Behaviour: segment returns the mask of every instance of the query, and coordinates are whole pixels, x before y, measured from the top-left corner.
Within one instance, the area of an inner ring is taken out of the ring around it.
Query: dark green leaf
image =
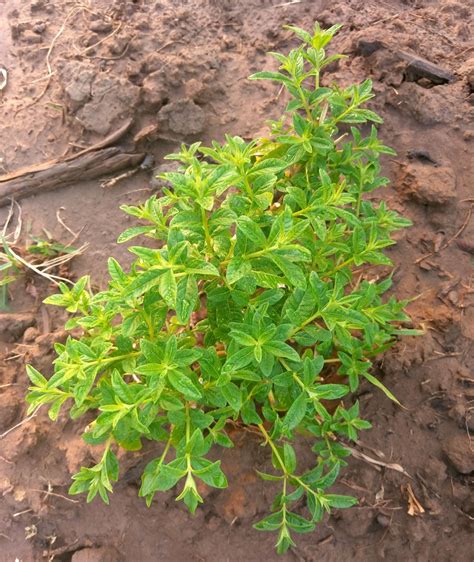
[[[285,416],[284,420],[284,424],[289,430],[293,429],[299,425],[303,419],[306,413],[307,401],[307,396],[303,391],[293,403]]]

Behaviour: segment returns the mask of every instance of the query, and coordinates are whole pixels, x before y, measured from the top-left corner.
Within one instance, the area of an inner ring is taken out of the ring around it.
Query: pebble
[[[111,23],[101,20],[96,20],[91,23],[89,27],[90,30],[96,33],[107,33],[112,31],[113,27]]]
[[[418,162],[411,162],[404,167],[403,174],[400,183],[400,189],[405,196],[420,203],[429,205],[438,206],[453,203],[456,198],[456,181],[454,172],[450,166],[434,166]]]
[[[381,513],[379,513],[376,518],[377,523],[383,528],[385,528],[389,527],[391,519],[386,515]]]
[[[474,471],[474,452],[471,447],[469,437],[467,433],[463,435],[456,435],[445,440],[443,447],[444,452],[453,467],[461,474],[469,474]]]
[[[22,40],[27,43],[32,44],[38,44],[42,42],[43,41],[42,37],[33,31],[30,30],[26,30],[22,35]]]
[[[202,108],[196,104],[190,99],[181,99],[166,105],[162,108],[158,114],[159,121],[167,122],[169,129],[173,132],[184,135],[196,135],[203,132],[205,125],[205,114]]]

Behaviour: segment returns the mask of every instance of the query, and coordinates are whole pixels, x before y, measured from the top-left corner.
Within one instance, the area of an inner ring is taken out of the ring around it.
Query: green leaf
[[[239,412],[242,404],[242,397],[240,389],[238,386],[231,382],[230,382],[220,388],[221,391],[229,405],[231,406],[234,411]]]
[[[193,400],[197,400],[201,398],[202,394],[200,390],[191,380],[187,375],[178,371],[173,371],[168,374],[168,378],[170,383],[175,389],[183,394],[186,399]]]
[[[292,361],[298,362],[300,361],[300,357],[297,351],[289,345],[281,341],[272,340],[274,341],[267,342],[263,344],[263,349],[274,356],[288,359]]]
[[[190,260],[187,264],[186,271],[191,274],[204,276],[219,277],[220,275],[219,270],[212,264],[204,260]]]
[[[174,487],[181,478],[185,475],[185,471],[173,466],[162,464],[161,459],[153,459],[146,467],[142,477],[142,485],[140,489],[140,496],[147,496],[152,493],[159,491],[166,491]]]
[[[61,408],[64,402],[69,398],[66,394],[65,396],[61,396],[54,401],[51,406],[48,412],[48,415],[51,420],[54,421],[58,418],[60,411]]]
[[[342,509],[351,507],[357,504],[358,500],[355,498],[350,496],[330,494],[325,495],[325,499],[331,507],[338,508]]]
[[[262,71],[253,74],[248,78],[251,80],[258,80],[263,79],[272,80],[285,83],[289,83],[289,78],[282,74],[277,72]]]
[[[287,525],[293,530],[298,533],[305,533],[313,531],[315,527],[314,523],[311,521],[309,521],[297,514],[290,512],[286,514]]]
[[[237,223],[237,227],[239,231],[243,233],[246,237],[257,245],[257,246],[262,247],[266,245],[266,239],[260,227],[253,221],[249,217],[243,216],[238,219]]]
[[[291,474],[296,470],[296,455],[293,447],[289,443],[285,442],[283,448],[283,458],[286,470]]]
[[[257,470],[257,473],[263,480],[268,481],[280,481],[285,477],[283,476],[278,476],[265,473],[261,472]]]
[[[257,413],[255,405],[253,401],[248,400],[243,403],[240,412],[240,414],[244,423],[249,425],[252,424],[258,424],[262,423],[262,419]]]
[[[177,319],[179,323],[184,325],[188,323],[192,312],[196,308],[198,301],[198,287],[194,276],[190,275],[178,281],[177,287],[176,308]]]
[[[128,286],[125,293],[128,297],[133,298],[138,297],[147,292],[154,287],[160,283],[160,278],[163,272],[154,270],[152,270],[145,272],[140,272],[138,275]]]
[[[327,488],[333,485],[340,472],[340,463],[336,462],[332,468],[322,477],[318,481],[314,483],[314,486],[318,488],[323,489]]]
[[[108,271],[112,281],[116,282],[122,285],[127,281],[127,275],[123,271],[120,265],[117,260],[112,257],[108,258]]]
[[[226,276],[228,283],[232,285],[251,272],[251,266],[250,262],[246,261],[240,257],[234,257],[229,263],[227,267]]]
[[[257,342],[254,337],[253,337],[247,333],[244,332],[239,330],[234,329],[230,331],[230,335],[234,341],[235,341],[241,345],[246,346],[253,346],[257,345]]]
[[[290,284],[295,287],[306,288],[306,279],[304,274],[302,270],[299,266],[287,259],[279,255],[273,254],[271,256],[272,261],[276,264]]]
[[[138,226],[136,227],[132,227],[128,229],[121,233],[117,240],[118,243],[123,243],[130,240],[137,236],[149,233],[155,230],[155,228],[150,226]]]
[[[253,166],[251,170],[252,174],[264,172],[274,174],[279,172],[285,169],[289,164],[285,161],[280,159],[272,158],[267,158],[261,160]]]
[[[33,367],[30,365],[26,365],[26,368],[27,374],[29,378],[34,385],[38,387],[43,387],[47,386],[47,379],[38,371]]]
[[[372,384],[384,392],[385,395],[391,400],[400,406],[402,406],[402,405],[392,392],[383,385],[377,378],[372,375],[368,373],[363,373],[364,378],[365,378]]]
[[[253,350],[251,347],[247,347],[234,353],[228,357],[224,367],[225,371],[237,371],[245,367],[252,362],[253,358]]]
[[[285,416],[284,420],[284,424],[289,430],[293,429],[299,425],[305,416],[306,412],[307,402],[307,396],[303,391],[293,403]]]
[[[252,526],[257,530],[262,531],[273,531],[279,529],[282,524],[282,512],[278,512],[270,515],[261,520]]]
[[[318,399],[330,400],[334,400],[339,399],[345,396],[350,392],[348,386],[339,384],[321,384],[323,385],[318,385],[312,388],[313,394],[317,396]]]
[[[228,484],[225,474],[222,471],[220,467],[220,461],[212,462],[205,459],[200,459],[200,465],[205,464],[204,467],[194,471],[195,475],[202,480],[207,484],[215,488],[226,488]]]
[[[159,282],[158,289],[161,295],[169,307],[174,309],[176,308],[177,292],[177,285],[176,280],[173,273],[171,269],[169,269],[160,277]]]

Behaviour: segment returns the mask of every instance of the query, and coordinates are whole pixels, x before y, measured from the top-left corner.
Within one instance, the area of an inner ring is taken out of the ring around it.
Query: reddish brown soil
[[[225,132],[249,136],[261,130],[264,120],[277,114],[284,102],[274,85],[246,82],[248,74],[271,64],[264,52],[289,49],[293,39],[282,27],[286,22],[309,28],[314,20],[345,25],[333,46],[350,57],[326,74],[325,80],[346,83],[372,77],[377,95],[374,106],[385,119],[380,136],[398,150],[398,157],[384,163],[393,184],[377,195],[414,221],[390,253],[397,265],[394,290],[400,297],[419,296],[409,307],[416,323],[427,329],[424,338],[404,339],[378,363],[377,372],[405,406],[399,409],[375,389],[367,386],[360,393],[361,408],[374,427],[363,435],[359,450],[384,464],[399,463],[410,476],[353,458],[339,485],[340,492],[356,494],[360,506],[331,515],[312,534],[300,536],[298,546],[281,559],[273,552],[274,537],[252,530],[252,523],[266,511],[271,495],[254,470],[268,465],[268,456],[251,434],[235,434],[236,448],[223,453],[223,464],[231,482],[228,490],[207,492],[206,504],[193,518],[167,493],[149,508],[136,496],[141,468],[157,452],[152,448],[127,456],[121,463],[126,467],[108,508],[97,500],[88,506],[83,499],[65,497],[72,473],[95,456],[79,439],[84,421],[71,422],[64,416],[53,425],[44,412],[5,435],[7,431],[25,418],[26,361],[50,373],[53,340],[64,338],[58,313],[39,304],[50,287],[32,276],[17,282],[11,292],[10,310],[0,321],[0,562],[22,561],[229,562],[273,560],[373,562],[377,561],[466,562],[474,559],[469,531],[474,517],[474,503],[469,491],[474,463],[470,432],[474,432],[474,380],[468,369],[473,356],[474,314],[472,257],[474,220],[469,220],[474,176],[472,159],[474,66],[473,47],[469,42],[470,10],[467,0],[325,0],[288,3],[268,0],[98,1],[72,12],[80,4],[55,0],[0,0],[0,65],[9,71],[9,84],[1,94],[0,169],[2,173],[73,152],[102,138],[132,115],[135,123],[123,146],[143,127],[159,123],[154,141],[141,140],[141,148],[154,156],[157,167],[178,141],[222,139]],[[116,236],[129,224],[118,205],[144,198],[155,190],[151,171],[141,171],[105,190],[98,181],[80,183],[22,201],[25,235],[47,229],[57,239],[66,242],[71,238],[55,217],[60,206],[64,220],[90,248],[72,264],[72,275],[91,273],[98,284],[103,283],[106,256],[117,255],[124,261],[125,249],[115,245]],[[415,82],[396,52],[400,49],[423,57],[454,73],[455,81],[437,86],[424,79]],[[408,484],[425,512],[410,516]],[[47,80],[46,54],[65,19],[64,31],[54,42],[49,58],[53,75]],[[47,93],[27,108],[46,86]]]

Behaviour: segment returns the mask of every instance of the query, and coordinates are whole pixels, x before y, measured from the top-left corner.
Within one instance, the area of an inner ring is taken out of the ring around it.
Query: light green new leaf
[[[158,289],[160,294],[163,298],[166,303],[169,307],[174,309],[176,308],[177,292],[177,285],[175,277],[172,270],[168,269],[164,274],[162,274],[159,280]]]

